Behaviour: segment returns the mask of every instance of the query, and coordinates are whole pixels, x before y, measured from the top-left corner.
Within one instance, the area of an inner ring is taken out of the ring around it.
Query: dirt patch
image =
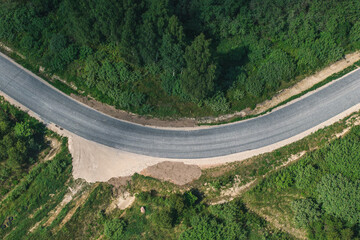
[[[251,181],[245,184],[242,184],[241,180],[239,178],[237,179],[236,179],[234,184],[233,187],[221,191],[220,195],[219,199],[218,197],[215,201],[210,202],[210,205],[216,205],[226,203],[231,201],[236,197],[240,195],[248,190],[257,183],[257,179]]]
[[[116,208],[121,209],[119,210],[124,210],[128,208],[132,205],[135,200],[135,196],[133,196],[128,192],[124,192],[117,197],[111,202],[106,210],[106,213],[110,213],[112,211]]]
[[[298,160],[303,157],[306,153],[306,151],[303,151],[296,154],[291,155],[286,162],[263,175],[258,177],[255,179],[252,178],[250,182],[244,184],[240,176],[235,176],[233,186],[225,189],[220,192],[220,197],[218,198],[213,202],[211,202],[211,205],[221,204],[227,202],[232,201],[235,197],[239,196],[244,193],[252,187],[256,185],[259,179],[263,178],[276,171],[279,169],[287,166],[293,162]]]
[[[353,116],[346,121],[346,125],[349,126],[342,131],[342,132],[335,134],[334,138],[333,139],[339,138],[344,136],[351,130],[353,126],[357,126],[360,125],[360,116],[355,116],[357,115]]]
[[[37,229],[41,222],[40,220],[39,222],[38,222],[31,228],[30,228],[29,232],[31,233],[36,229]]]
[[[117,177],[111,178],[108,182],[109,184],[113,186],[113,194],[117,196],[125,192],[125,190],[128,184],[131,180],[131,177],[129,176],[125,177]]]
[[[47,154],[43,159],[42,161],[45,162],[51,160],[60,152],[61,148],[61,143],[58,139],[54,138],[53,138],[46,136],[45,139],[49,144],[50,146],[50,150]]]
[[[273,170],[262,176],[264,177],[277,170],[280,168],[284,168],[283,167],[287,166],[293,162],[298,160],[306,154],[306,151],[301,151],[303,152],[300,152],[296,154],[291,155],[286,162],[285,162],[281,165],[277,167]]]
[[[63,130],[64,134],[69,137],[69,150],[73,158],[73,175],[75,179],[80,178],[84,179],[88,182],[105,182],[114,177],[125,176],[130,176],[137,172],[139,172],[145,168],[160,162],[157,158],[150,158],[122,151],[93,142],[80,137]]]
[[[195,165],[187,165],[182,162],[175,162],[165,161],[149,167],[140,172],[141,174],[162,180],[169,181],[175,184],[180,185],[184,185],[191,182],[201,177],[201,170],[199,166]]]
[[[14,53],[21,57],[21,58],[26,59],[26,57],[18,52],[13,50],[13,49],[5,45],[4,43],[0,42],[0,48],[4,49],[6,52],[10,53]]]

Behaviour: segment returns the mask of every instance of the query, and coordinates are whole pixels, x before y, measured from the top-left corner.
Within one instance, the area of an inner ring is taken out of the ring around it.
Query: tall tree
[[[186,67],[181,77],[181,81],[183,89],[187,94],[195,100],[199,100],[203,99],[208,96],[214,89],[214,82],[216,70],[216,66],[212,58],[209,48],[210,44],[210,40],[205,40],[205,36],[202,32],[198,37],[197,36],[191,45],[187,47],[184,57],[186,62]]]

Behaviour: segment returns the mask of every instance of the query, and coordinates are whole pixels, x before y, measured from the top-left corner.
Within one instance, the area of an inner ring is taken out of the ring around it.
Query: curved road
[[[129,152],[156,157],[186,159],[217,157],[264,147],[289,138],[312,128],[350,108],[360,102],[360,69],[340,80],[302,99],[264,116],[233,124],[197,130],[165,130],[142,126],[118,120],[98,112],[83,105],[64,95],[20,68],[0,55],[0,90],[37,114],[45,121],[54,123],[84,138],[112,147]]]

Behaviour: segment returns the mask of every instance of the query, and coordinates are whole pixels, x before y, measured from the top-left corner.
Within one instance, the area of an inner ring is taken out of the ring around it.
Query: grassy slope
[[[52,161],[36,164],[29,172],[1,203],[0,213],[1,221],[13,217],[12,225],[0,231],[0,237],[7,239],[89,239],[106,238],[104,234],[105,225],[110,221],[120,217],[126,224],[124,239],[177,239],[184,230],[195,228],[193,217],[197,215],[206,216],[220,223],[230,224],[225,218],[217,213],[215,208],[209,207],[208,203],[226,198],[224,192],[235,185],[237,176],[241,177],[240,186],[256,179],[254,185],[266,175],[272,177],[275,169],[287,162],[290,156],[304,150],[308,151],[318,148],[325,148],[335,135],[351,125],[351,121],[344,120],[317,132],[300,141],[270,153],[261,155],[240,163],[234,163],[211,169],[205,170],[201,178],[193,183],[180,187],[167,182],[163,182],[139,175],[134,175],[130,184],[124,188],[134,194],[141,194],[131,208],[125,211],[117,209],[110,211],[105,211],[116,196],[108,183],[83,185],[78,194],[74,195],[72,200],[61,208],[59,213],[50,223],[46,223],[69,192],[68,187],[76,188],[80,184],[72,179],[71,172],[71,157],[68,152],[64,138],[61,152]],[[302,197],[294,188],[271,191],[251,191],[242,198],[251,210],[246,207],[238,207],[252,224],[242,225],[246,232],[247,238],[256,239],[266,236],[276,239],[289,239],[290,237],[272,229],[278,227],[298,236],[305,233],[296,229],[292,221],[293,215],[288,204],[294,199]],[[183,213],[169,228],[163,225],[157,216],[157,214],[173,208],[170,199],[177,192],[185,205]],[[197,197],[197,203],[191,206],[187,204],[187,195],[191,189]],[[238,199],[224,205],[225,209],[237,206]],[[147,211],[145,215],[141,214],[139,210],[140,206],[145,206]],[[254,212],[271,221],[270,225],[260,218]],[[29,232],[38,223],[38,227]],[[284,228],[284,222],[289,223]]]

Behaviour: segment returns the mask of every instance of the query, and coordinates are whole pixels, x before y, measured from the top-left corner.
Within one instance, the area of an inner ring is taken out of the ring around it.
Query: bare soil
[[[135,200],[135,196],[131,195],[129,192],[125,192],[121,194],[120,194],[111,201],[106,210],[106,212],[107,214],[117,208],[121,210],[124,210],[128,208],[133,204]]]
[[[61,143],[55,138],[53,138],[46,136],[46,141],[50,143],[50,150],[46,156],[44,157],[43,161],[45,162],[51,160],[60,152],[61,148]]]
[[[141,175],[150,176],[154,178],[162,180],[169,181],[177,185],[184,185],[193,181],[200,178],[201,174],[201,170],[199,166],[195,165],[188,165],[181,162],[175,162],[165,161],[149,167],[141,171]]]
[[[83,187],[84,186],[80,181],[80,183],[75,185],[73,188],[69,187],[68,190],[69,190],[67,194],[66,193],[63,199],[55,209],[49,213],[50,215],[49,219],[45,222],[43,226],[50,226],[53,221],[55,220],[61,211],[73,198]]]
[[[129,176],[125,176],[127,177],[114,177],[108,180],[108,183],[113,186],[113,194],[117,196],[121,194],[125,191],[127,184],[131,181],[131,177]]]

